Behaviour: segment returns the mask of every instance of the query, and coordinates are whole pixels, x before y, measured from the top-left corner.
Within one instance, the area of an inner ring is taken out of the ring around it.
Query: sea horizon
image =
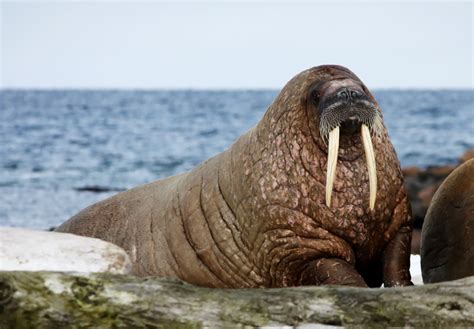
[[[235,140],[258,122],[278,93],[277,89],[255,90],[161,90],[113,89],[109,90],[91,89],[86,90],[56,89],[1,89],[0,94],[0,181],[0,225],[39,228],[45,229],[59,224],[81,209],[122,190],[190,170],[203,161],[227,149]],[[474,90],[424,90],[372,89],[382,109],[386,126],[402,166],[416,166],[422,168],[444,165],[455,165],[464,151],[474,147],[473,127],[474,123]],[[95,186],[100,193],[92,193]]]

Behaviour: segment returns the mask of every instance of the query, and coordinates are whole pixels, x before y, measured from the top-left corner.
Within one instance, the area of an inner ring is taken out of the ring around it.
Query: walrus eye
[[[320,99],[320,95],[318,91],[319,90],[314,90],[311,95],[311,99],[314,105],[315,103],[315,105],[319,104]]]

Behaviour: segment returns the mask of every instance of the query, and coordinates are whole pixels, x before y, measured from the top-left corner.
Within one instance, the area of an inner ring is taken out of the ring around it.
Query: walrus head
[[[366,191],[368,195],[368,210],[374,211],[378,193],[377,180],[384,183],[384,191],[387,185],[386,181],[392,182],[392,177],[380,177],[382,172],[398,172],[398,162],[384,125],[382,112],[370,91],[358,77],[347,68],[337,65],[321,65],[302,71],[291,79],[283,88],[267,111],[256,129],[258,140],[262,141],[264,136],[269,139],[267,143],[275,144],[275,149],[268,149],[266,142],[262,152],[273,156],[268,159],[269,166],[284,167],[281,161],[274,164],[275,159],[279,159],[288,151],[291,159],[287,163],[293,163],[293,167],[287,166],[284,173],[273,173],[269,179],[278,178],[274,185],[278,185],[281,177],[294,175],[294,171],[299,171],[300,165],[319,183],[325,184],[325,193],[318,194],[318,204],[325,203],[327,208],[341,209],[340,201],[331,200],[333,189],[341,192],[340,188],[345,187],[345,191],[353,191],[343,197],[353,202]],[[347,182],[335,181],[337,167],[342,169],[337,171],[341,180],[347,174]],[[390,159],[385,168],[376,168],[376,157],[379,164]],[[360,166],[365,164],[367,170],[366,175]],[[281,152],[279,156],[271,152]],[[306,163],[310,158],[313,164]],[[365,156],[365,162],[359,160]],[[359,181],[354,180],[357,176]],[[354,194],[352,199],[350,193]]]
[[[280,96],[289,104],[293,103],[289,99],[300,93],[306,96],[302,100],[309,112],[310,119],[311,133],[318,143],[327,150],[326,195],[326,206],[331,207],[331,198],[338,159],[338,155],[353,157],[360,151],[364,150],[366,157],[370,188],[369,203],[370,209],[374,209],[377,190],[377,174],[374,149],[371,138],[381,135],[384,130],[381,111],[375,99],[368,89],[356,75],[346,68],[338,65],[322,65],[302,72],[290,81]],[[343,138],[340,145],[340,138]]]
[[[316,81],[310,89],[310,95],[311,101],[315,108],[316,114],[319,119],[319,133],[322,140],[327,146],[328,150],[326,181],[326,206],[331,207],[331,198],[339,150],[339,144],[340,134],[352,135],[357,133],[361,135],[361,139],[354,139],[362,142],[365,152],[368,171],[370,191],[370,198],[369,203],[370,209],[374,209],[377,190],[377,181],[375,155],[372,140],[372,135],[378,135],[383,129],[380,109],[371,94],[361,81],[351,72],[345,68],[337,66],[326,66],[322,68],[337,72]]]

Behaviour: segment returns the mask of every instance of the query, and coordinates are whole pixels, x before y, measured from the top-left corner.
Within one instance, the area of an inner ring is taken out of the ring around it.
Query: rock
[[[52,271],[75,272],[106,272],[118,274],[125,274],[130,273],[132,267],[128,256],[125,251],[113,244],[97,239],[78,236],[70,234],[53,232],[28,230],[16,228],[0,227],[0,271]]]
[[[457,166],[455,165],[446,165],[444,166],[438,166],[428,167],[424,175],[428,175],[434,178],[434,179],[439,178],[445,179]]]
[[[75,191],[80,192],[89,192],[96,193],[115,192],[120,192],[126,190],[123,188],[116,188],[112,187],[100,186],[93,185],[91,186],[86,186],[74,188]]]
[[[435,193],[441,184],[446,178],[458,165],[445,165],[443,166],[432,166],[424,169],[412,166],[403,168],[402,170],[405,180],[405,186],[411,205],[414,221],[414,226],[415,230],[420,230],[423,224],[423,221],[431,201]],[[460,164],[474,157],[474,149],[469,149],[460,158]]]
[[[412,256],[414,255],[418,255],[420,254],[421,240],[421,230],[417,229],[414,229],[413,231],[411,243],[411,252]],[[421,271],[420,274],[421,276]]]
[[[470,149],[466,151],[459,159],[460,163],[463,163],[469,160],[474,158],[474,149]]]
[[[427,212],[423,226],[421,244],[421,261],[423,281],[429,283],[460,279],[474,274],[474,158],[464,163],[450,174],[446,180],[441,184],[434,197]]]
[[[425,213],[428,208],[435,193],[441,184],[441,182],[436,182],[420,190],[417,195],[417,199],[421,202],[422,209],[427,209],[423,212]]]
[[[402,172],[405,177],[410,176],[415,176],[421,173],[422,171],[423,170],[415,166],[408,166],[410,167],[406,167],[402,168]]]
[[[426,213],[435,193],[446,178],[457,166],[453,165],[446,165],[444,166],[434,166],[423,169],[413,166],[403,168],[402,170],[405,180],[405,186],[409,200],[411,205],[414,222],[414,232],[412,240],[412,254],[420,254],[420,241],[419,237],[421,233],[421,229]],[[474,157],[474,149],[469,149],[460,157],[460,164]]]
[[[428,171],[422,171],[421,168],[417,175],[413,175],[405,176],[405,186],[409,200],[411,205],[414,222],[414,229],[421,229],[424,217],[428,208],[432,195],[429,194],[436,192],[432,188],[432,186],[439,186],[443,178],[439,178],[431,175],[426,172]]]

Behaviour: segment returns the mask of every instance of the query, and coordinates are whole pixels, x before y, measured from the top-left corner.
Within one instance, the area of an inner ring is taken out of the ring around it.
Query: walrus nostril
[[[362,94],[358,91],[354,90],[351,90],[350,93],[351,94],[351,98],[353,98],[353,99],[361,97]]]
[[[346,101],[350,99],[357,99],[362,97],[363,93],[360,91],[355,89],[343,88],[337,92],[336,95],[339,100],[343,100]]]
[[[337,96],[339,99],[346,100],[350,97],[349,96],[347,89],[344,88],[344,89],[338,92],[337,91]]]

